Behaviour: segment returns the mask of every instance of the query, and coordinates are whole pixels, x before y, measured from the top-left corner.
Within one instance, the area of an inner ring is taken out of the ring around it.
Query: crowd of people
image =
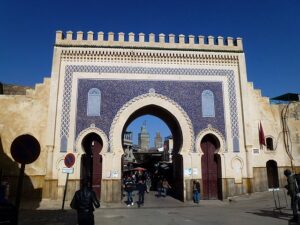
[[[136,191],[138,195],[138,199],[137,203],[139,207],[144,204],[144,199],[145,193],[149,193],[151,189],[152,190],[157,191],[156,197],[166,197],[172,187],[171,186],[166,178],[160,175],[153,175],[146,171],[138,170],[136,171],[131,171],[128,173],[124,175],[123,182],[123,189],[125,192],[127,196],[127,206],[131,206],[134,205],[133,194]]]

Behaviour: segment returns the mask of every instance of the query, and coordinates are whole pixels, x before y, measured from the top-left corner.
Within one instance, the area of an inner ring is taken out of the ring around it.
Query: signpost
[[[14,140],[11,146],[11,154],[14,160],[19,163],[21,164],[20,173],[18,179],[17,191],[16,196],[15,202],[16,212],[16,224],[18,224],[18,219],[20,203],[22,188],[24,176],[25,166],[27,164],[33,163],[39,156],[40,154],[40,147],[39,143],[33,136],[29,135],[21,135]]]
[[[67,188],[69,176],[69,174],[73,174],[74,170],[74,168],[70,168],[74,165],[75,161],[75,155],[73,153],[68,153],[65,157],[64,159],[64,163],[67,168],[63,168],[62,171],[63,173],[67,173],[66,181],[65,186],[62,205],[62,210],[64,210],[65,199],[66,195]]]
[[[75,161],[75,155],[73,153],[69,153],[65,156],[64,161],[64,165],[65,163],[66,167],[70,168],[74,165]]]

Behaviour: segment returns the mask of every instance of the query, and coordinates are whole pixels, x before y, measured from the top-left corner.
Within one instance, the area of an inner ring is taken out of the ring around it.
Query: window
[[[68,142],[67,144],[68,141],[66,136],[64,134],[61,138],[61,145],[60,152],[67,152],[67,146]]]
[[[202,116],[205,117],[215,117],[215,112],[214,99],[214,95],[212,91],[208,90],[204,90],[202,93]]]
[[[266,140],[266,144],[267,150],[274,150],[273,143],[273,138],[271,137],[267,137]]]
[[[239,138],[238,137],[234,137],[233,140],[233,152],[239,152],[240,151],[239,146]]]
[[[87,116],[100,116],[101,100],[101,94],[100,90],[96,88],[93,88],[89,90],[88,94],[87,111]]]

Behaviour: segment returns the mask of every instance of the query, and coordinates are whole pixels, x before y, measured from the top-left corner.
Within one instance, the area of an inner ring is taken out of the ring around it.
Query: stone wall
[[[19,164],[15,162],[10,153],[10,147],[13,141],[19,136],[24,134],[28,134],[36,138],[40,144],[41,150],[39,158],[33,164],[26,165],[25,172],[24,188],[25,193],[37,193],[37,198],[41,198],[42,189],[44,185],[44,177],[46,173],[46,169],[45,165],[47,161],[46,140],[46,135],[49,97],[50,85],[50,79],[46,78],[42,84],[37,84],[34,90],[26,90],[26,94],[22,95],[0,95],[0,168],[4,177],[6,177],[11,185],[11,195],[14,195],[17,181],[17,177],[19,173]]]
[[[0,83],[0,94],[3,95],[26,95],[26,91],[29,90],[33,90],[33,88],[32,87],[16,85],[12,84],[8,84]]]

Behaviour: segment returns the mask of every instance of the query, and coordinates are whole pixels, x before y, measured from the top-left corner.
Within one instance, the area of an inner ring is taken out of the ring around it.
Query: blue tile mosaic
[[[161,81],[147,81],[125,80],[101,80],[81,79],[78,83],[78,99],[77,103],[76,136],[84,129],[88,127],[93,123],[108,135],[111,124],[119,109],[126,103],[135,97],[149,92],[149,89],[154,88],[156,93],[166,96],[173,100],[183,108],[190,118],[194,128],[194,132],[197,133],[203,129],[207,128],[207,125],[210,124],[221,132],[225,137],[225,129],[223,104],[222,83],[220,82],[213,82]],[[88,92],[91,88],[96,88],[100,90],[102,94],[101,104],[101,117],[87,117],[86,115]],[[215,117],[202,117],[201,95],[203,91],[209,89],[215,94],[215,108],[217,113]]]
[[[74,65],[67,65],[64,81],[63,101],[61,122],[60,137],[69,137],[70,111],[70,104],[72,85],[73,72],[110,73],[120,73],[143,74],[158,74],[163,75],[167,74],[180,75],[194,75],[222,77],[223,76],[228,79],[229,102],[232,138],[239,138],[239,130],[236,98],[235,87],[234,74],[233,70],[220,69],[197,69],[175,68],[153,68],[137,67],[115,66],[114,67],[108,66],[96,66]],[[205,124],[207,120],[225,136],[224,118],[221,121],[218,115],[221,114],[224,116],[223,105],[222,104],[218,105],[218,101],[223,102],[220,99],[222,95],[221,87],[221,83],[219,83],[220,87],[218,89],[214,89],[209,86],[214,82],[179,82],[175,84],[181,83],[191,83],[197,83],[206,87],[204,89],[211,89],[214,93],[216,98],[215,101],[215,108],[217,116],[213,118],[201,118],[201,122],[199,122],[194,113],[196,109],[192,109],[187,111],[190,118],[194,124],[194,130],[196,134],[204,127],[196,124]],[[86,128],[92,121],[98,124],[92,117],[87,119],[85,119],[78,114],[76,134],[82,129]],[[115,81],[113,81],[110,89],[115,91],[110,94],[113,98],[111,99],[110,104],[119,104],[117,99],[122,99],[123,96],[118,91]],[[196,96],[199,91],[195,89],[189,89],[189,94],[185,96],[181,96],[182,104],[178,102],[185,111],[185,105],[189,105],[190,100],[190,96]],[[172,96],[172,99],[177,102],[174,96],[170,94],[175,87],[166,85],[164,88],[164,93],[170,93],[165,96]],[[103,127],[103,129],[107,134],[109,128],[104,123],[99,128]],[[110,113],[112,114],[116,112],[114,108],[110,108]],[[147,86],[147,91],[140,94],[148,93],[149,88]],[[176,89],[178,94],[182,90]],[[131,86],[129,92],[134,90]],[[220,105],[222,105],[222,113],[220,110]],[[80,95],[79,101],[84,96]],[[103,102],[103,107],[107,106]],[[197,108],[197,113],[201,109]],[[201,99],[198,95],[197,99]],[[145,81],[141,83],[148,83]],[[138,86],[141,84],[134,84]],[[140,88],[141,91],[144,88]],[[219,94],[215,91],[219,91]],[[126,93],[129,96],[133,96]]]

